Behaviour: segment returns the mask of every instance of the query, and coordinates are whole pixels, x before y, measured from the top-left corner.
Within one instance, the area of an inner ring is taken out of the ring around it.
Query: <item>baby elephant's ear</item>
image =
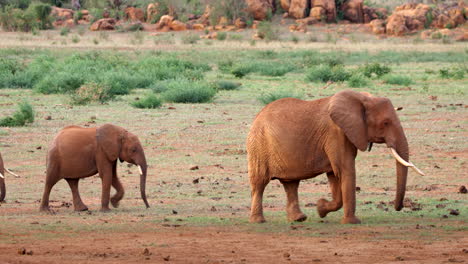
[[[120,127],[110,124],[106,124],[96,129],[97,148],[104,153],[109,161],[115,161],[119,156],[122,146],[122,140],[124,129]]]
[[[350,90],[346,90],[338,93],[331,97],[329,108],[329,114],[334,123],[342,129],[346,136],[353,144],[357,148],[362,151],[366,150],[368,144],[367,125],[365,118],[366,110],[364,104],[366,100],[369,100],[369,96]]]

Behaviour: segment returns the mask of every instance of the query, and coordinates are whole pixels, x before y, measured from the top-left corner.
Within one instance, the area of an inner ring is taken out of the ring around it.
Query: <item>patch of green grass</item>
[[[358,71],[362,72],[363,75],[369,78],[376,77],[380,78],[382,76],[391,72],[391,68],[385,65],[381,65],[380,63],[366,63],[366,64],[360,67],[359,67]]]
[[[18,104],[18,110],[10,117],[6,117],[0,120],[0,126],[3,127],[12,127],[23,126],[29,123],[33,123],[34,121],[34,112],[33,108],[29,102],[25,101],[24,101]]]
[[[364,74],[359,73],[355,73],[348,79],[347,83],[349,87],[355,88],[359,88],[367,86],[371,83],[370,82],[366,77]]]
[[[446,67],[440,69],[439,71],[439,75],[441,78],[448,79],[454,79],[458,80],[463,79],[465,75],[468,71],[468,69],[466,66],[462,65],[457,65],[459,66],[454,66],[450,68],[446,68]]]
[[[162,97],[165,101],[169,102],[180,103],[206,103],[211,101],[216,94],[216,90],[211,87],[207,82],[201,81],[194,81],[186,79],[178,79],[170,82],[169,89],[162,93]]]
[[[323,64],[309,69],[306,75],[306,79],[309,81],[314,82],[326,82],[331,81],[336,82],[340,82],[348,80],[351,76],[351,74],[342,66],[341,65],[333,66]]]
[[[303,95],[287,89],[277,89],[279,90],[264,93],[259,97],[256,99],[260,102],[265,105],[277,100],[284,98],[293,98],[302,99]]]
[[[216,89],[221,90],[237,90],[242,84],[238,82],[234,82],[226,80],[220,80],[214,83]]]
[[[183,35],[181,39],[183,44],[196,44],[200,39],[199,35],[195,33],[188,33],[184,35]]]
[[[140,100],[132,102],[131,105],[136,108],[142,108],[153,109],[161,107],[162,103],[162,100],[154,94],[152,93],[150,93],[145,96],[145,97],[140,99]]]
[[[392,74],[388,74],[383,77],[383,81],[388,84],[396,85],[400,85],[407,86],[413,83],[412,79],[410,77],[402,75]]]

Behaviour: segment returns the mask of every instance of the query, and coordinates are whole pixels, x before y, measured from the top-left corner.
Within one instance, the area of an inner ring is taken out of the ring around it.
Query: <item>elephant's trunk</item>
[[[396,165],[397,185],[395,202],[394,204],[395,210],[399,211],[403,208],[403,204],[406,188],[407,177],[408,171],[408,167],[402,164],[398,161],[396,161]],[[396,151],[400,157],[404,159],[405,161],[409,161],[409,155],[408,144],[405,136],[403,130],[401,136],[396,143]]]
[[[147,166],[146,161],[141,162],[143,163],[138,164],[138,165],[140,169],[140,186],[141,196],[146,206],[146,208],[148,208],[150,207],[147,200],[146,195],[146,182],[147,170]]]

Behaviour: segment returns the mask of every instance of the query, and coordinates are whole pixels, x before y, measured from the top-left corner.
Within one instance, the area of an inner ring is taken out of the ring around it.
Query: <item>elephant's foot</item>
[[[40,212],[51,214],[55,214],[55,212],[47,206],[41,206],[40,208]]]
[[[341,221],[342,224],[360,224],[361,222],[357,217],[353,216],[351,217],[344,217]]]
[[[289,214],[288,212],[288,219],[289,221],[302,222],[306,220],[307,218],[307,217],[304,213],[300,212],[296,212],[298,213],[293,213]]]
[[[88,211],[88,207],[86,205],[82,204],[80,205],[74,206],[74,211]]]
[[[114,208],[118,208],[119,206],[119,201],[121,200],[113,197],[110,199],[112,205]]]
[[[100,210],[100,212],[110,212],[111,211],[109,207],[102,207]]]
[[[329,202],[325,199],[319,199],[317,202],[317,210],[320,217],[323,218],[331,211],[327,209],[327,205]]]
[[[249,221],[252,223],[262,223],[266,222],[265,217],[264,219],[263,215],[251,215]]]

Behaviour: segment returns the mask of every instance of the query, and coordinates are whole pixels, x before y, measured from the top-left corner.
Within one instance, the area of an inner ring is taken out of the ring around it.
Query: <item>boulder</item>
[[[171,30],[178,31],[183,31],[187,30],[187,26],[186,24],[182,22],[177,20],[174,20],[170,22],[169,27]]]
[[[394,13],[388,18],[386,29],[387,34],[401,36],[410,32],[424,29],[428,22],[428,17],[432,16],[427,13],[432,12],[431,8],[427,5],[421,4],[405,4],[396,8]]]
[[[320,6],[316,6],[318,7],[314,7],[310,10],[310,14],[309,17],[317,21],[325,20],[326,14],[326,9]]]
[[[373,33],[376,34],[384,34],[385,32],[385,21],[381,19],[373,19],[369,24],[372,29]]]
[[[246,28],[247,25],[245,21],[241,18],[237,18],[234,22],[234,26],[235,24],[236,28],[241,29]]]
[[[142,9],[133,7],[126,7],[124,11],[124,16],[125,20],[134,21],[144,21],[144,12]]]
[[[112,18],[104,18],[95,22],[90,26],[90,30],[92,31],[107,30],[115,30],[116,20]]]
[[[288,11],[290,8],[291,0],[280,0],[280,4],[283,10]]]
[[[342,13],[343,11],[344,19],[348,20],[353,23],[364,23],[364,13],[363,0],[347,0],[341,7],[341,8]]]
[[[333,0],[311,0],[311,10],[309,16],[320,14],[323,13],[319,20],[321,21],[324,20],[327,22],[331,23],[332,22],[336,22],[336,8],[335,1]],[[323,9],[324,11],[321,10]]]
[[[290,2],[290,6],[288,10],[289,15],[294,18],[299,19],[306,17],[306,10],[308,6],[308,0],[291,0]]]
[[[156,20],[159,13],[159,3],[152,3],[148,5],[146,10],[147,17],[146,22],[149,23],[154,23],[158,22]]]
[[[213,13],[213,9],[210,5],[206,5],[204,13],[201,16],[198,20],[197,23],[202,24],[206,26],[210,24],[209,21],[212,11]]]
[[[54,6],[53,5],[51,12],[51,16],[57,20],[60,20],[65,21],[69,19],[73,19],[74,13],[75,12],[71,9],[61,8]]]
[[[160,21],[158,23],[158,27],[162,28],[170,25],[171,23],[174,19],[175,18],[169,15],[163,15],[160,19]]]
[[[198,23],[196,23],[192,25],[192,29],[199,31],[201,31],[205,29],[205,25]]]
[[[246,0],[248,13],[249,12],[256,20],[264,20],[266,19],[269,12],[273,14],[273,6],[274,0]]]

